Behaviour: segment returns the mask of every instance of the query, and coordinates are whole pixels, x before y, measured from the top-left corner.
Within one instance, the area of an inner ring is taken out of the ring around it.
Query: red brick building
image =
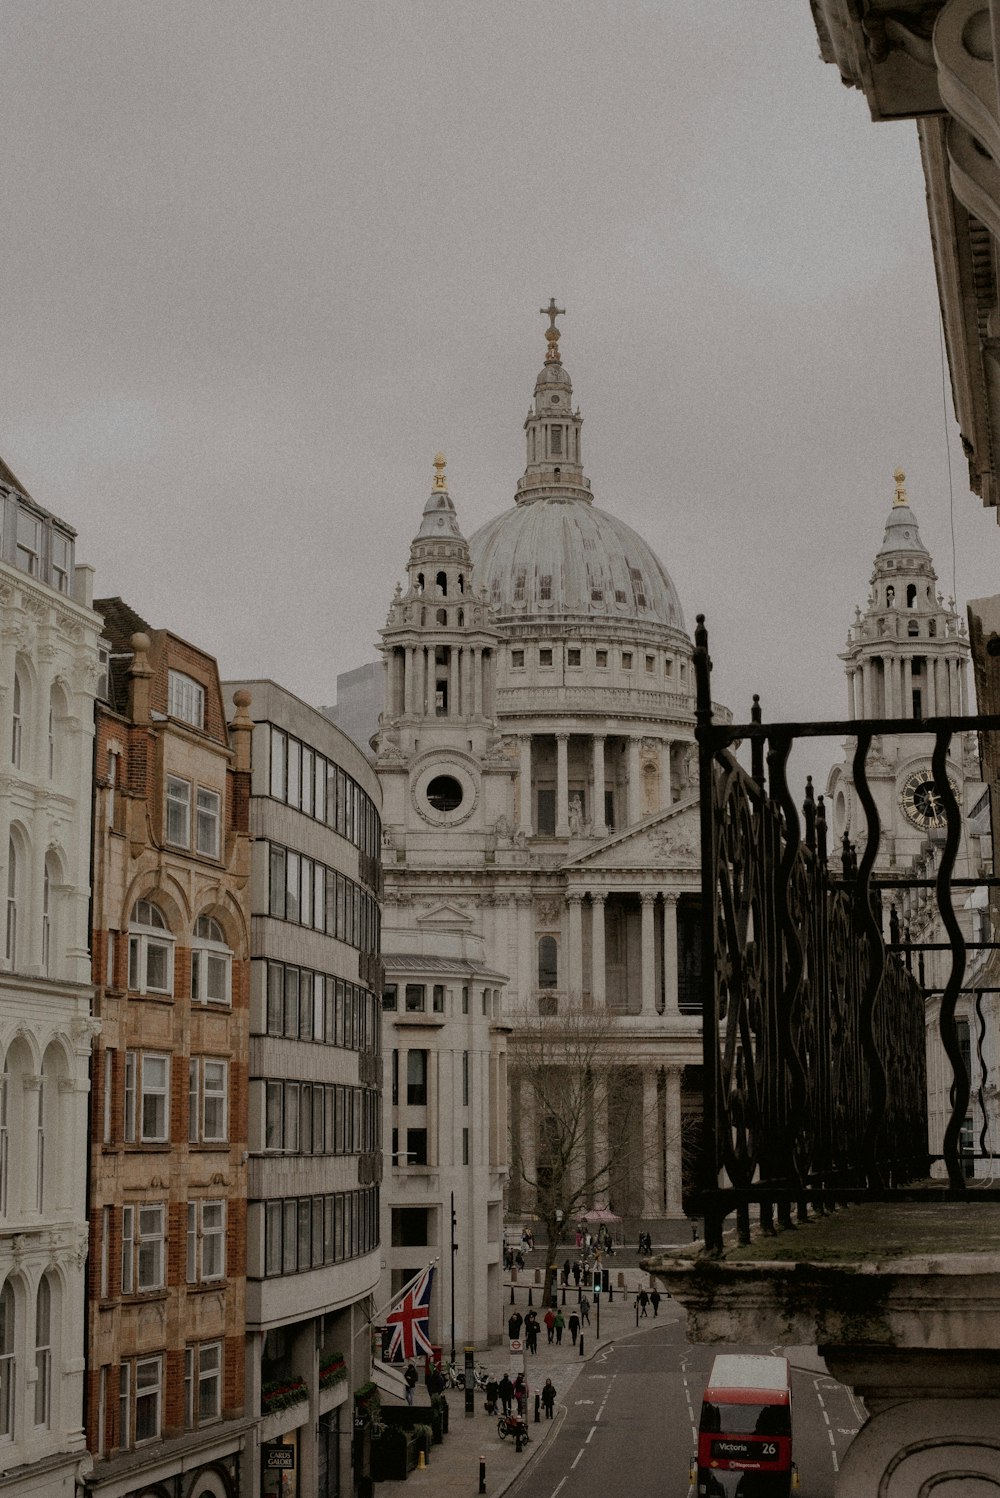
[[[245,1323],[248,999],[249,993],[248,836],[251,729],[243,694],[228,726],[215,659],[165,630],[152,630],[118,598],[98,601],[111,649],[106,700],[97,704],[92,946],[96,1014],[101,1026],[93,1063],[86,1426],[95,1468],[89,1485],[104,1498],[162,1492],[182,1498],[232,1498],[239,1489],[241,1456],[252,1423],[245,1418]]]

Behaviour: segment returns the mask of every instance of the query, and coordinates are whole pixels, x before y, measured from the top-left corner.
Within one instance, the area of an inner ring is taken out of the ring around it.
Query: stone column
[[[595,835],[604,836],[608,833],[605,819],[605,735],[594,735],[592,741],[593,763],[593,800],[591,819]]]
[[[411,714],[415,711],[414,705],[415,695],[414,691],[415,671],[415,647],[408,644],[405,648],[405,659],[403,683],[403,705],[404,713]]]
[[[640,818],[641,795],[640,776],[640,738],[635,735],[630,735],[627,741],[627,824],[633,826]]]
[[[935,658],[929,654],[926,660],[926,700],[925,711],[927,716],[935,716],[937,712],[937,703]]]
[[[473,646],[471,653],[471,674],[472,678],[471,699],[471,712],[474,717],[481,717],[483,713],[482,651],[481,647]]]
[[[677,902],[677,894],[669,892],[664,894],[663,917],[663,968],[664,990],[664,1015],[670,1017],[679,1015],[678,996]]]
[[[582,1002],[582,893],[572,892],[567,895],[568,919],[566,986],[568,997],[571,1003],[578,1005]]]
[[[517,898],[518,912],[518,980],[519,1000],[524,1005],[528,1005],[533,995],[535,987],[534,978],[536,974],[536,944],[534,928],[533,900],[530,894],[519,894]]]
[[[528,837],[533,836],[531,750],[531,735],[520,735],[519,740],[519,831]]]
[[[671,741],[666,740],[661,744],[660,752],[661,807],[664,809],[669,808],[672,802],[671,763]]]
[[[644,890],[641,894],[641,1011],[644,1016],[655,1014],[655,949],[654,926],[655,894]]]
[[[592,1004],[595,1009],[603,1009],[606,1004],[605,914],[605,894],[591,892],[592,910],[592,973],[591,977],[592,995]]]
[[[642,1069],[642,1169],[643,1173],[642,1190],[642,1215],[647,1218],[662,1216],[662,1188],[661,1181],[662,1155],[656,1068],[646,1064]]]
[[[665,1129],[666,1155],[666,1212],[668,1216],[679,1217],[683,1215],[682,1200],[681,1071],[675,1067],[667,1067],[665,1075],[666,1087]]]
[[[967,695],[968,675],[964,661],[960,660],[957,663],[957,670],[959,690],[959,698],[960,704],[959,711],[961,715],[968,715],[968,699]]]
[[[901,717],[911,720],[913,716],[912,695],[912,660],[911,656],[904,656],[902,662],[902,672],[903,676],[902,689]]]
[[[569,836],[568,800],[568,733],[556,733],[557,764],[556,803],[556,819],[555,836],[564,838]]]
[[[450,720],[460,716],[461,706],[460,667],[460,650],[452,644],[449,648],[448,665],[448,707],[447,716]]]
[[[846,674],[847,680],[848,706],[848,719],[853,720],[857,717],[856,706],[856,672],[853,667],[849,667]]]

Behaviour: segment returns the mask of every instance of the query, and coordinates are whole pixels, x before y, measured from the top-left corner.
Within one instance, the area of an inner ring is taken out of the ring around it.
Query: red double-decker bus
[[[786,1498],[797,1481],[792,1456],[791,1395],[788,1360],[779,1356],[741,1355],[717,1355],[704,1393],[699,1427],[696,1472],[698,1498]]]

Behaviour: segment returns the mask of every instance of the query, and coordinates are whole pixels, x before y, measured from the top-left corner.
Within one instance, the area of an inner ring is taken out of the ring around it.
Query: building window
[[[228,1137],[228,1066],[225,1060],[202,1057],[192,1057],[189,1062],[189,1117],[188,1138],[191,1143],[224,1143]]]
[[[462,1134],[462,1164],[467,1166],[470,1162],[470,1131],[468,1127],[463,1127]]]
[[[655,674],[656,660],[655,656],[647,654],[645,657],[645,668],[647,673]]]
[[[606,668],[608,664],[608,651],[605,649],[597,649],[595,655],[595,660],[597,668]]]
[[[469,1004],[469,988],[467,985],[462,987],[462,1011],[463,1015],[468,1015],[470,1011]]]
[[[425,1006],[425,986],[417,984],[406,984],[404,993],[405,1012],[424,1012]]]
[[[581,649],[578,647],[567,647],[567,665],[571,667],[581,667]]]
[[[462,1098],[463,1106],[468,1106],[470,1098],[470,1059],[468,1051],[464,1051],[462,1057]]]
[[[556,939],[552,936],[543,936],[538,943],[538,984],[540,988],[553,988],[557,986],[558,978],[558,967],[557,944]]]
[[[427,1101],[428,1052],[423,1049],[410,1049],[407,1053],[407,1104],[411,1106],[425,1106]]]
[[[444,997],[445,991],[443,985],[434,985],[432,991],[432,1009],[434,1013],[444,1013],[445,1005]]]
[[[112,1211],[111,1206],[103,1206],[101,1217],[101,1245],[99,1290],[100,1298],[105,1299],[110,1295],[110,1258]]]
[[[125,1142],[136,1142],[138,1129],[138,1141],[144,1143],[165,1143],[168,1139],[169,1109],[169,1056],[129,1051],[126,1055],[124,1133]]]
[[[629,671],[633,669],[633,653],[630,651],[623,651],[621,659],[622,665],[622,669]]]
[[[542,667],[551,667],[553,664],[553,651],[551,647],[539,647],[539,665]]]
[[[220,855],[221,796],[217,792],[199,787],[197,791],[196,835],[196,850],[200,855],[215,859]]]
[[[65,595],[69,592],[69,573],[71,552],[69,538],[54,530],[51,534],[51,576],[52,586]]]
[[[406,1134],[406,1156],[404,1164],[414,1166],[427,1166],[427,1129],[422,1129],[407,1129]]]
[[[52,1297],[49,1276],[44,1274],[39,1284],[36,1300],[35,1353],[36,1378],[34,1396],[34,1424],[36,1428],[49,1428],[51,1417],[52,1338]]]
[[[164,1287],[164,1243],[165,1207],[161,1204],[136,1206],[129,1204],[122,1208],[122,1265],[121,1284],[122,1294],[156,1292]]]
[[[227,1005],[231,1003],[231,980],[232,952],[226,942],[224,933],[218,922],[206,915],[202,915],[195,922],[191,956],[192,968],[192,1001],[200,1003],[215,1003]]]
[[[191,783],[178,777],[168,775],[166,783],[166,842],[186,849],[190,843]]]
[[[522,649],[512,649],[511,654],[511,665],[513,669],[523,669],[525,662],[525,651]]]
[[[211,1282],[225,1277],[225,1202],[220,1200],[188,1202],[186,1257],[186,1278],[188,1283]]]
[[[168,671],[168,715],[178,718],[200,729],[204,727],[204,717],[205,695],[203,687],[188,676],[175,671]]]
[[[393,984],[387,984],[383,986],[382,1003],[382,1007],[384,1011],[397,1011],[398,994],[397,985]]]
[[[6,1216],[7,1210],[9,1167],[8,1098],[8,1088],[9,1078],[5,1069],[0,1075],[0,1216]]]
[[[173,982],[173,941],[163,914],[155,904],[145,899],[136,902],[131,913],[129,931],[129,988],[134,992],[172,994]]]
[[[15,669],[12,698],[13,702],[12,730],[11,743],[11,763],[16,768],[20,768],[22,757],[22,742],[23,716],[22,689],[20,675]]]
[[[9,841],[8,855],[7,906],[6,933],[6,958],[12,968],[16,963],[17,947],[18,903],[17,898],[17,855],[14,841],[12,837]]]
[[[37,576],[39,572],[40,539],[41,529],[40,521],[22,508],[18,508],[16,531],[16,565],[22,570],[33,576]]]
[[[539,600],[545,602],[551,601],[552,595],[552,578],[551,574],[543,574],[539,580]]]
[[[8,1279],[0,1292],[0,1438],[12,1439],[14,1426],[16,1369],[15,1354],[15,1299],[11,1283]]]
[[[185,1385],[184,1389],[185,1427],[191,1429],[218,1420],[221,1415],[221,1388],[222,1346],[220,1342],[185,1347]]]
[[[160,1438],[161,1420],[162,1357],[156,1357],[137,1359],[135,1364],[135,1445]]]

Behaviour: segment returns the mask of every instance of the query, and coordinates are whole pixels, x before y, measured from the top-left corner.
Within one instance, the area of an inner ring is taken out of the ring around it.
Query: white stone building
[[[865,611],[857,610],[845,653],[849,717],[860,721],[968,716],[967,671],[970,649],[964,620],[937,590],[937,576],[907,498],[903,473],[897,470],[893,502],[875,561]],[[909,936],[915,947],[914,962],[927,989],[927,1059],[930,1150],[939,1155],[951,1109],[951,1070],[939,1038],[940,997],[952,963],[950,952],[934,951],[934,944],[947,943],[933,888],[946,831],[945,811],[930,774],[935,735],[884,732],[874,737],[867,764],[869,783],[881,824],[880,849],[874,872],[876,878],[908,877],[918,882],[886,896],[883,912],[887,939],[891,909],[895,910],[901,937]],[[992,869],[988,817],[972,818],[984,795],[975,735],[954,735],[949,748],[947,772],[965,822],[954,873],[955,880],[975,880]],[[844,761],[831,771],[827,788],[832,817],[831,861],[837,867],[843,835],[860,848],[866,836],[866,818],[852,777],[853,739],[846,743]],[[985,886],[955,885],[954,897],[964,934],[969,941],[984,938]],[[971,953],[957,1011],[960,1041],[968,1059],[971,1055],[975,977],[985,953]],[[971,1148],[976,1108],[974,1098],[965,1128]],[[986,1006],[995,1012],[995,994]]]
[[[388,1203],[422,1204],[428,1211],[426,1256],[446,1259],[449,1180],[478,1170],[479,1183],[465,1188],[487,1205],[486,1260],[492,1265],[501,1251],[497,1204],[508,1159],[496,1113],[505,1109],[516,1152],[533,1164],[540,1121],[530,1122],[503,1064],[504,1029],[523,1019],[580,1008],[606,1012],[611,1032],[606,1062],[640,1106],[643,1122],[629,1156],[617,1160],[607,1187],[614,1206],[635,1225],[682,1214],[684,1070],[701,1062],[697,990],[699,857],[692,651],[675,586],[649,546],[620,518],[595,506],[580,456],[581,419],[561,357],[553,303],[544,361],[525,426],[528,461],[511,506],[465,542],[438,457],[433,487],[382,637],[387,681],[376,765],[384,788],[385,961],[396,987],[386,1019],[385,1051],[399,1050],[400,1085],[389,1123],[400,1141],[387,1189]],[[481,967],[469,972],[469,1021],[490,1020],[494,1038],[453,1039],[448,1032],[468,979],[442,969],[441,1059],[434,1059],[434,931],[443,927]],[[454,1155],[464,1104],[454,1054],[468,1045],[490,1076],[466,1166]],[[403,1103],[404,1058],[414,1035],[404,996],[408,983],[425,992],[419,1047],[428,1051],[434,1103]],[[404,1134],[425,1124],[412,1108],[438,1110],[438,1145],[425,1164],[410,1161]],[[511,1178],[509,1210],[531,1214],[532,1201]],[[486,1308],[470,1306],[467,1323],[478,1336]],[[595,1138],[608,1121],[594,1118]]]
[[[91,608],[92,570],[74,564],[74,532],[32,500],[7,467],[0,462],[0,653],[0,884],[5,892],[4,940],[0,956],[0,1327],[0,1489],[25,1498],[70,1498],[88,1465],[83,1426],[87,1147],[87,1101],[92,1033],[88,915],[94,703],[100,670],[99,617]]]

